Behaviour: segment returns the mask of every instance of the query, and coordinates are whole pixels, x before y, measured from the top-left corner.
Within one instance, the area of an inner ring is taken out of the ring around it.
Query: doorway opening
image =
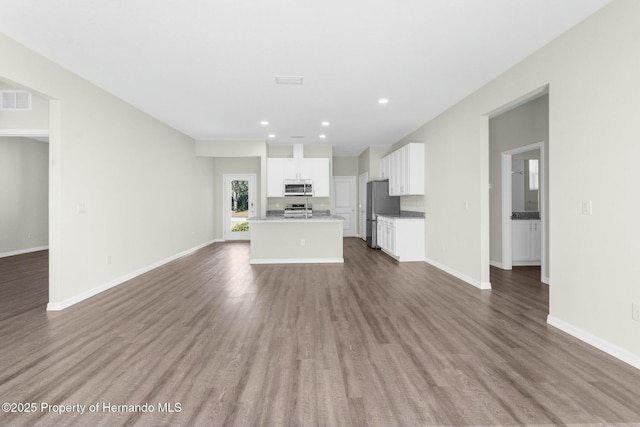
[[[223,220],[224,226],[224,236],[225,240],[249,240],[250,236],[250,224],[248,219],[256,215],[255,196],[256,178],[256,174],[223,174],[224,187]]]
[[[0,126],[0,139],[7,143],[3,148],[1,156],[6,163],[2,166],[2,174],[11,185],[7,186],[4,198],[8,209],[0,214],[2,222],[9,232],[2,234],[4,238],[0,247],[0,257],[7,263],[14,265],[21,260],[28,262],[36,259],[43,260],[39,264],[45,271],[42,277],[43,281],[37,281],[38,295],[47,299],[47,310],[51,309],[51,301],[58,295],[60,258],[59,251],[59,182],[60,170],[58,161],[60,118],[59,102],[20,83],[0,78],[0,88],[4,90],[18,90],[31,93],[30,109],[22,111],[5,111]],[[47,287],[47,292],[42,293],[41,286]]]
[[[502,208],[502,269],[511,270],[515,262],[520,265],[533,264],[526,262],[528,250],[532,259],[537,257],[536,252],[540,253],[540,281],[548,284],[548,280],[545,276],[545,241],[546,229],[545,206],[545,187],[544,174],[546,166],[544,161],[545,157],[544,141],[501,152]],[[523,181],[523,187],[531,189],[535,185],[536,189],[528,192],[537,194],[537,202],[534,210],[528,212],[538,212],[540,229],[537,229],[537,221],[533,218],[530,222],[526,218],[520,219],[511,219],[515,212],[527,214],[527,204],[533,204],[533,200],[527,200],[527,192],[523,191],[522,200],[515,200],[515,205],[522,205],[522,211],[514,210],[514,183],[518,183]],[[521,159],[523,163],[523,170],[514,170],[514,159],[521,153],[537,152],[536,159]],[[523,162],[525,160],[538,160],[535,162]]]

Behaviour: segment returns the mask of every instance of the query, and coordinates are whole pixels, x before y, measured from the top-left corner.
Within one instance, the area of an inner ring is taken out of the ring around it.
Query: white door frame
[[[512,233],[511,224],[512,202],[512,185],[511,181],[512,159],[513,155],[538,149],[540,150],[539,187],[539,208],[541,223],[541,281],[548,284],[549,280],[544,273],[546,269],[545,253],[546,229],[545,204],[545,169],[546,171],[544,142],[538,142],[502,152],[501,156],[502,212],[502,268],[506,270],[512,270]]]
[[[358,189],[358,234],[361,239],[366,240],[366,214],[367,192],[366,193],[368,178],[368,172],[363,172],[365,173],[360,174],[358,178],[359,179],[358,184],[359,184]]]
[[[256,205],[255,201],[256,181],[256,174],[223,174],[223,200],[222,207],[223,229],[223,238],[226,240],[249,240],[250,236],[250,232],[231,232],[231,221],[229,213],[231,211],[230,190],[231,181],[236,180],[244,180],[249,181],[249,217],[256,216]]]

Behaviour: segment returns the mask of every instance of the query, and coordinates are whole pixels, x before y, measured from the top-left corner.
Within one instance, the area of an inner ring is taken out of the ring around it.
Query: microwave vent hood
[[[313,196],[313,189],[312,180],[284,180],[284,196]]]

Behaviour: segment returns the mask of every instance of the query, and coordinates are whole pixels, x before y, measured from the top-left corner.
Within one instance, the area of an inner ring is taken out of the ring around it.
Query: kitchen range
[[[283,216],[286,218],[313,218],[312,204],[308,204],[308,200],[304,203],[297,203],[287,204],[285,207]]]

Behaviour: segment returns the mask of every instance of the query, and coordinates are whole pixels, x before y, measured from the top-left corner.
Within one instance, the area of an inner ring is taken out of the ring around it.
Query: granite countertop
[[[425,217],[425,213],[423,212],[407,211],[401,211],[400,214],[379,214],[378,216],[386,217],[390,218],[411,219],[421,218],[424,219]]]
[[[310,218],[286,218],[282,215],[268,215],[265,217],[254,217],[247,219],[251,222],[337,222],[341,222],[345,220],[342,217],[330,215],[315,215]]]
[[[540,212],[526,211],[524,212],[512,212],[511,219],[512,220],[539,220],[540,218]]]

